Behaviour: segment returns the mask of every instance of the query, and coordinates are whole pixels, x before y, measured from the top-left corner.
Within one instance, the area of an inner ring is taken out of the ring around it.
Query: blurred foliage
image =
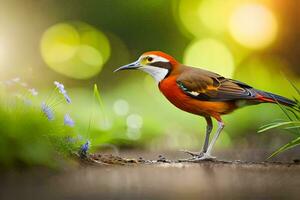
[[[69,127],[65,126],[58,120],[50,121],[45,117],[40,108],[32,104],[32,102],[29,98],[29,96],[19,95],[12,95],[2,90],[0,93],[0,124],[1,128],[0,133],[0,168],[4,169],[11,168],[29,167],[38,166],[45,166],[53,168],[58,168],[62,160],[68,158],[72,152],[74,152],[78,147],[76,140],[71,142],[70,138],[75,138],[73,130]]]
[[[0,106],[0,124],[1,128],[0,141],[0,168],[43,166],[58,167],[59,155],[65,155],[71,152],[69,150],[73,147],[66,142],[66,136],[70,134],[70,131],[63,128],[59,128],[58,124],[51,123],[42,115],[41,111],[29,106],[23,105],[25,104],[15,99],[8,102],[4,103],[2,99]],[[57,143],[61,140],[65,141],[59,143]],[[53,144],[57,144],[54,147]]]
[[[293,140],[288,143],[282,146],[269,156],[269,158],[273,157],[289,149],[294,148],[299,145],[300,145],[300,114],[299,116],[300,110],[300,90],[292,83],[291,83],[298,94],[298,97],[294,99],[297,103],[297,105],[293,108],[288,108],[283,106],[278,103],[278,105],[286,116],[287,120],[282,120],[271,123],[263,126],[259,131],[259,132],[263,132],[276,128],[281,128],[291,133],[295,136]]]

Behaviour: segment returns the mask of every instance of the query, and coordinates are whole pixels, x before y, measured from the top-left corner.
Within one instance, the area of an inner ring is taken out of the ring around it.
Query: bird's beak
[[[139,61],[135,61],[135,62],[122,66],[115,70],[113,71],[115,72],[123,70],[136,69],[140,67],[140,65]]]

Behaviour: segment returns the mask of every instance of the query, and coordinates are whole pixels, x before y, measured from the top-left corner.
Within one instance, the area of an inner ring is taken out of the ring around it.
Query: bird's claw
[[[193,152],[186,150],[179,150],[184,153],[185,153],[194,157],[201,157],[203,153],[204,152],[197,153],[199,152]]]
[[[184,159],[179,160],[179,161],[184,162],[195,162],[202,161],[206,160],[206,161],[210,160],[211,161],[216,160],[216,157],[212,156],[209,154],[203,152],[197,153],[185,150],[180,151],[183,152],[192,156],[192,158]]]
[[[185,153],[192,156],[193,157],[201,157],[205,154],[202,152],[193,152],[186,150],[181,150],[181,152]]]
[[[204,154],[200,157],[194,158],[193,162],[194,160],[194,162],[206,160],[207,161],[215,161],[216,159],[216,157],[209,155],[211,154],[203,153]]]

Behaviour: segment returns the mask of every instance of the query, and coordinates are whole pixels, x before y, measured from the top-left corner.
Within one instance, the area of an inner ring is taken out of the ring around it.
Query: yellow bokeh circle
[[[176,5],[175,16],[179,19],[178,21],[180,22],[179,27],[184,33],[188,33],[190,36],[201,37],[208,33],[212,33],[217,35],[222,34],[227,30],[227,26],[230,15],[234,7],[238,4],[238,0],[232,0],[228,1],[222,0],[204,0],[200,1],[190,0],[182,0],[178,1]]]
[[[193,41],[186,49],[184,53],[184,56],[183,60],[185,64],[192,66],[197,67],[215,72],[226,77],[232,77],[234,70],[234,60],[230,50],[226,46],[226,45],[219,41],[211,38],[202,39]]]
[[[233,8],[236,4],[236,0],[227,1],[219,0],[204,0],[199,4],[197,12],[199,18],[205,27],[212,31],[216,33],[221,33],[227,30],[227,23]]]
[[[110,55],[110,45],[106,36],[101,32],[95,28],[83,22],[71,22],[69,23],[59,23],[52,26],[46,30],[41,39],[41,52],[43,59],[48,66],[55,71],[69,77],[80,79],[87,79],[99,73]]]
[[[255,49],[259,49],[264,48],[271,44],[276,38],[278,29],[278,25],[274,15],[269,9],[264,6],[260,4],[256,4],[252,3],[253,4],[244,4],[236,8],[232,14],[230,18],[229,25],[229,30],[233,38],[239,43],[244,46],[248,48]]]

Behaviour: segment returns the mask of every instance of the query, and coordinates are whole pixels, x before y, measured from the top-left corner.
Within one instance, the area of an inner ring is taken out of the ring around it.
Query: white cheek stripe
[[[151,75],[156,81],[158,83],[165,78],[168,73],[168,69],[156,67],[150,66],[142,66],[144,67],[140,67],[139,69]]]

